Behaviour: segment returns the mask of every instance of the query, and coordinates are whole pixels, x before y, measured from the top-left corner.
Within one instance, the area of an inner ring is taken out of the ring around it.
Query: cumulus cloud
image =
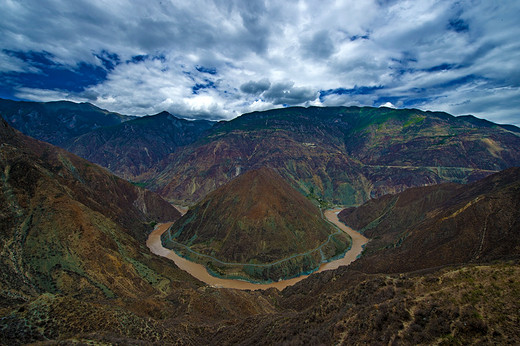
[[[473,114],[495,121],[520,125],[518,110],[520,80],[520,51],[518,17],[520,5],[516,0],[501,1],[498,5],[492,2],[463,0],[455,2],[439,0],[413,1],[404,0],[384,1],[241,1],[197,0],[187,2],[138,0],[129,2],[94,0],[43,0],[36,2],[0,0],[0,79],[0,97],[40,100],[64,99],[91,102],[101,107],[127,114],[143,115],[166,110],[185,117],[198,118],[229,119],[246,112],[290,105],[354,105],[410,107],[447,111],[454,114]]]
[[[380,107],[395,108],[396,108],[395,105],[390,102],[385,102],[384,104],[380,105]]]

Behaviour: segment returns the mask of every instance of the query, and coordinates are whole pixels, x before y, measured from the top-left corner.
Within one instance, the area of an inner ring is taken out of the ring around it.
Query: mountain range
[[[209,193],[245,171],[265,166],[272,168],[306,196],[328,203],[343,205],[358,205],[372,198],[402,191],[410,187],[430,185],[446,182],[468,183],[509,167],[520,165],[520,129],[511,125],[500,125],[470,116],[455,117],[443,112],[426,112],[414,109],[400,109],[361,107],[293,107],[245,114],[230,121],[215,122],[182,120],[166,112],[135,119],[99,109],[92,105],[63,102],[37,103],[1,100],[0,112],[8,122],[27,134],[43,140],[58,137],[54,134],[61,128],[66,134],[63,140],[54,139],[49,141],[107,168],[112,172],[157,192],[167,200],[180,204],[194,204]],[[96,111],[92,119],[104,118],[94,123],[90,120],[84,121],[81,115],[89,112]],[[68,119],[78,119],[72,124]],[[59,111],[51,112],[59,105]]]
[[[133,183],[63,149],[23,135],[2,119],[0,128],[0,344],[41,343],[146,344],[519,344],[520,300],[520,199],[519,136],[517,127],[490,123],[470,116],[454,117],[445,113],[363,107],[289,108],[246,114],[231,121],[204,125],[190,133],[186,124],[165,113],[145,118],[141,122],[162,123],[162,127],[146,126],[135,119],[100,110],[95,113],[115,123],[99,126],[99,120],[83,128],[79,115],[74,119],[81,130],[66,128],[62,111],[39,113],[59,120],[37,120],[18,110],[27,103],[10,101],[11,113],[0,109],[0,114],[21,114],[13,124],[25,131],[34,128],[49,137],[62,131],[67,143],[77,143],[77,150],[106,160],[104,164],[122,176],[132,177]],[[371,238],[360,258],[349,266],[314,274],[280,292],[274,288],[254,291],[216,288],[195,279],[167,259],[151,254],[144,242],[157,222],[174,221],[173,233],[184,227],[187,233],[179,232],[177,239],[203,253],[229,260],[271,261],[292,246],[297,253],[318,243],[331,232],[316,215],[316,205],[324,208],[339,202],[350,206],[338,215],[344,222]],[[140,148],[156,140],[154,148],[176,140],[175,134],[160,133],[163,126],[170,132],[181,129],[190,139],[176,144],[139,166],[142,154],[132,155],[130,135]],[[165,199],[141,186],[152,188],[164,197],[192,207],[183,218]],[[57,102],[40,108],[62,104],[83,109],[95,106]],[[301,235],[292,233],[298,223],[306,229]],[[271,230],[268,220],[278,225]]]
[[[47,102],[35,102],[15,101],[4,99],[0,99],[0,114],[4,120],[17,129],[27,135],[32,137],[55,145],[62,146],[72,138],[86,133],[100,127],[116,125],[134,118],[116,113],[107,111],[88,103],[77,103],[65,101]]]
[[[101,109],[89,103],[76,103],[64,101],[50,102],[25,102],[0,99],[0,115],[11,125],[25,134],[61,147],[103,167],[107,168],[113,173],[123,178],[132,180],[147,171],[178,148],[192,143],[215,123],[207,120],[189,121],[164,112],[154,115],[140,117],[123,115]]]
[[[429,185],[444,182],[468,183],[503,169],[520,164],[520,137],[519,128],[479,123],[468,117],[457,118],[445,113],[427,112],[411,109],[399,110],[386,108],[354,107],[319,108],[300,108],[296,107],[246,114],[231,121],[217,123],[207,135],[190,145],[171,154],[141,179],[147,186],[169,200],[178,203],[193,203],[244,171],[264,166],[273,168],[306,196],[341,205],[357,205],[371,198],[402,191],[410,187]]]

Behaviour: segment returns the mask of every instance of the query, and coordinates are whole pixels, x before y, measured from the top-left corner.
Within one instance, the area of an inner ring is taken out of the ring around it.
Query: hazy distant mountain
[[[190,258],[205,265],[210,261],[212,270],[224,276],[230,274],[258,280],[276,280],[293,276],[316,269],[324,259],[329,259],[344,252],[349,246],[350,242],[347,236],[324,220],[318,208],[288,184],[273,170],[265,168],[246,172],[208,195],[172,226],[170,233],[163,234],[163,243]],[[252,266],[240,266],[224,265],[207,257],[200,257],[175,244],[184,244],[192,250],[228,263],[252,264]],[[283,260],[299,254],[306,254],[287,261]],[[258,267],[253,265],[273,264],[274,265]],[[321,250],[312,251],[324,244]]]
[[[131,179],[145,172],[178,148],[195,142],[208,129],[215,123],[203,120],[197,121],[190,121],[178,118],[166,112],[162,112],[156,115],[142,117],[113,126],[100,128],[73,139],[66,143],[65,147],[72,152],[91,161],[107,168],[120,177]]]
[[[360,207],[346,209],[339,214],[340,219],[355,229],[363,231],[365,235],[373,240],[368,244],[363,259],[352,266],[368,272],[404,272],[450,264],[477,263],[520,258],[520,168],[514,167],[468,185],[446,184],[409,189],[396,195],[388,195],[368,202]]]
[[[55,145],[62,146],[71,138],[84,134],[100,127],[116,125],[134,118],[101,109],[89,103],[77,103],[65,101],[47,102],[28,102],[0,99],[0,115],[12,126],[27,135],[32,137]]]
[[[143,179],[154,189],[169,200],[188,203],[198,201],[205,195],[244,171],[264,166],[273,168],[305,194],[343,205],[359,204],[373,197],[402,191],[407,188],[451,181],[464,183],[474,181],[496,171],[520,164],[520,136],[516,127],[484,124],[467,117],[457,118],[445,113],[425,112],[413,109],[372,108],[368,107],[302,108],[295,107],[245,114],[233,120],[215,125],[207,136],[171,155],[157,166]]]

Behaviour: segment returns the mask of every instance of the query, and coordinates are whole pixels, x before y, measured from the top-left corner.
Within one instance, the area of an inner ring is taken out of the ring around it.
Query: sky
[[[182,117],[194,119],[231,119],[245,112],[291,106],[381,106],[441,111],[456,115],[470,114],[496,122],[520,125],[520,0],[449,1],[433,0],[408,1],[390,0],[301,1],[163,0],[0,0],[0,97],[18,100],[44,101],[67,100],[92,103],[99,107],[128,115],[156,114],[164,110]]]

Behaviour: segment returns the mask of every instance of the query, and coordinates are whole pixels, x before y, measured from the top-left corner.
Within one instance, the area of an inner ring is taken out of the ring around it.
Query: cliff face
[[[173,225],[169,233],[163,234],[163,242],[168,246],[203,264],[212,262],[210,268],[224,275],[239,272],[243,277],[264,280],[276,280],[280,278],[293,276],[317,268],[322,260],[331,258],[345,251],[349,245],[347,237],[335,229],[323,219],[319,209],[288,184],[273,170],[266,168],[259,168],[245,173],[210,194]],[[213,257],[223,262],[231,263],[252,264],[242,266],[224,265],[205,257],[195,255],[175,243],[180,243],[201,254]],[[321,244],[326,244],[320,249],[316,250]]]

